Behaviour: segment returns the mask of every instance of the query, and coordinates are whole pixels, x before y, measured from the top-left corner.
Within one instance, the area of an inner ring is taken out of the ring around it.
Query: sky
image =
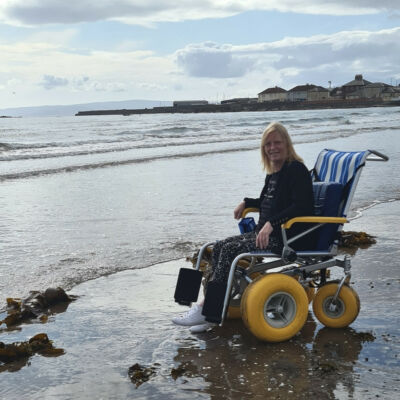
[[[361,74],[369,81],[400,85],[400,0],[110,0],[0,0],[0,108],[48,105],[61,105],[103,101],[117,101],[137,99],[165,101],[182,100],[206,100],[214,102],[237,97],[257,97],[258,93],[270,87],[278,86],[288,90],[294,86],[310,83],[327,87],[339,86],[354,79],[355,74]]]

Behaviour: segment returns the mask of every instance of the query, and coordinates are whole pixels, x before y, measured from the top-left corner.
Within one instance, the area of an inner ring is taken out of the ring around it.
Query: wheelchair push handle
[[[370,155],[365,159],[368,161],[388,161],[389,159],[389,157],[378,151],[374,150],[367,150],[372,154],[376,156],[374,157],[375,156],[370,157]]]

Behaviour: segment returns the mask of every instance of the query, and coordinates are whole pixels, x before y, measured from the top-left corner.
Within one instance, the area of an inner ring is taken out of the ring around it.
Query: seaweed
[[[339,247],[344,248],[366,248],[373,244],[377,244],[376,243],[375,237],[370,235],[365,232],[347,231],[342,231],[340,236],[339,243]]]
[[[76,299],[76,296],[68,295],[62,288],[58,287],[56,288],[47,288],[44,292],[32,291],[26,299],[14,298],[7,298],[7,316],[2,320],[0,320],[0,325],[5,324],[7,328],[11,328],[23,323],[37,318],[42,322],[47,322],[49,314],[64,312],[66,310],[70,302]]]
[[[17,371],[27,364],[30,357],[36,354],[49,357],[56,357],[65,354],[63,349],[54,347],[52,342],[45,333],[38,333],[27,341],[23,342],[15,342],[10,344],[6,344],[0,341],[0,361],[3,365],[0,364],[0,372],[9,371]]]
[[[143,366],[137,363],[136,363],[130,367],[128,371],[128,374],[131,380],[136,386],[137,389],[143,383],[148,381],[152,376],[156,374],[157,369],[158,365],[149,367]]]

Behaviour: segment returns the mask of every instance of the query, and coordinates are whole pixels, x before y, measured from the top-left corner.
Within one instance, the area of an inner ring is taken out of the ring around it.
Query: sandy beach
[[[35,322],[23,325],[17,330],[0,332],[0,340],[6,343],[25,340],[40,332],[46,332],[56,347],[64,348],[65,354],[58,357],[45,357],[38,355],[19,363],[2,367],[0,375],[0,398],[5,399],[94,399],[238,399],[251,398],[294,399],[318,398],[325,399],[397,399],[400,391],[400,328],[398,312],[400,279],[399,246],[400,203],[396,201],[375,206],[365,211],[363,216],[350,223],[347,230],[363,230],[377,237],[377,243],[366,249],[358,249],[353,256],[352,282],[361,299],[361,312],[351,327],[341,330],[327,329],[315,320],[311,311],[305,328],[289,342],[275,344],[263,343],[252,337],[239,320],[232,320],[206,333],[194,335],[185,328],[174,326],[170,321],[173,314],[186,310],[172,301],[178,268],[190,265],[182,259],[156,265],[140,270],[126,271],[87,282],[75,287],[72,293],[80,297],[64,312],[52,315],[46,324]],[[136,363],[153,371],[148,381],[138,386],[131,381],[127,370]]]

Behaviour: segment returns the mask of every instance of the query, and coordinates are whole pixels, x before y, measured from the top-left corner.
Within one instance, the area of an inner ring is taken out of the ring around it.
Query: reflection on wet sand
[[[334,392],[340,382],[350,397],[354,391],[354,365],[358,358],[364,343],[375,339],[371,333],[357,332],[353,329],[330,329],[324,328],[316,332],[316,324],[310,314],[308,320],[300,333],[292,341],[277,344],[263,343],[251,336],[240,321],[229,321],[224,327],[201,335],[202,343],[197,347],[192,343],[182,343],[174,360],[178,363],[175,370],[177,383],[187,386],[187,390],[196,390],[209,394],[212,399],[267,398],[275,399],[296,398],[317,398],[332,399],[336,398]],[[193,378],[204,378],[206,385],[195,385]]]

